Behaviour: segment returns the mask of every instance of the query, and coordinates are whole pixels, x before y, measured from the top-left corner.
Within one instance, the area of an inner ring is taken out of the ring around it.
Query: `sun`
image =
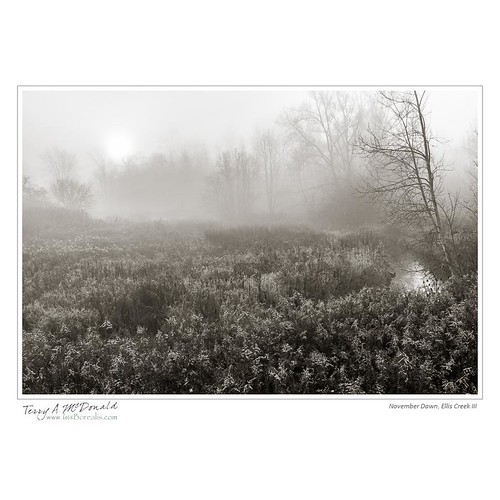
[[[130,138],[123,134],[116,133],[110,136],[107,142],[107,153],[109,157],[113,160],[118,162],[124,159],[132,154],[133,146]]]

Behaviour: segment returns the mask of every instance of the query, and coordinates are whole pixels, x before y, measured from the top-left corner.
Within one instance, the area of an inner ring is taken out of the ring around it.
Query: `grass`
[[[78,226],[73,219],[66,229],[59,219],[56,227],[25,232],[23,251],[23,394],[460,394],[477,392],[477,282],[475,274],[449,280],[438,290],[405,291],[391,288],[392,271],[381,236],[368,232],[337,237],[301,227],[257,227],[223,228],[192,224],[174,225],[160,222],[136,224],[120,222],[113,225],[85,220]]]

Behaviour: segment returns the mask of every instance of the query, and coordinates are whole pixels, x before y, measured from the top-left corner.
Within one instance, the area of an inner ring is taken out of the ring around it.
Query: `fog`
[[[307,98],[307,91],[195,91],[157,90],[135,91],[117,90],[101,91],[23,91],[23,163],[25,174],[43,178],[46,173],[40,167],[40,155],[47,149],[55,146],[71,150],[78,155],[83,170],[89,174],[95,166],[88,153],[99,151],[112,156],[112,143],[117,136],[127,143],[126,155],[137,154],[146,156],[153,153],[167,153],[171,150],[195,143],[204,145],[213,155],[218,149],[238,146],[252,135],[256,128],[271,126],[281,111],[288,106],[294,106]],[[113,160],[121,160],[115,156]]]
[[[316,219],[319,214],[340,224],[356,221],[370,223],[369,211],[354,193],[356,185],[355,180],[341,187],[314,159],[307,150],[307,143],[300,145],[300,136],[294,138],[283,117],[312,103],[309,89],[300,88],[186,89],[151,88],[141,89],[53,89],[27,88],[22,90],[22,172],[29,182],[50,194],[54,173],[47,161],[47,152],[62,151],[75,156],[73,174],[79,182],[88,184],[92,199],[85,208],[93,215],[134,218],[251,220],[265,216],[274,219],[299,219],[309,215]],[[456,189],[467,178],[464,174],[469,161],[465,152],[469,135],[478,128],[479,89],[474,88],[432,88],[427,91],[426,115],[433,133],[441,139],[436,147],[451,172],[450,185]],[[368,130],[377,89],[347,90],[348,102],[362,102],[363,113],[356,133]],[[223,191],[225,169],[236,169],[242,179],[234,181],[238,186],[230,193]],[[354,157],[356,177],[362,176],[364,167],[362,159]],[[351,137],[347,148],[354,148],[357,137]],[[340,91],[333,87],[326,94],[337,95]],[[342,211],[350,213],[351,217],[337,215]],[[337,183],[335,195],[330,187]]]
[[[28,394],[407,394],[477,394],[477,330],[479,90],[469,89],[406,89],[222,90],[27,90],[22,93],[23,389]]]

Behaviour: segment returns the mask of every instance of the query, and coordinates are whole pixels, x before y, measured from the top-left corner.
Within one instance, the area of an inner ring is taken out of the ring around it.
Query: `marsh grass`
[[[165,223],[92,223],[83,219],[84,229],[62,237],[57,228],[28,232],[23,249],[23,392],[27,394],[305,394],[386,394],[477,393],[477,288],[475,275],[452,279],[435,292],[410,292],[388,287],[393,275],[381,235],[369,232],[339,236],[295,226],[223,228],[203,225],[173,225]]]

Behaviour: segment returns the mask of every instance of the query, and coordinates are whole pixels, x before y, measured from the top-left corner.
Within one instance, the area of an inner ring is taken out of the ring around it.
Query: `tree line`
[[[101,157],[94,157],[96,172],[93,185],[78,180],[76,156],[61,149],[49,150],[42,159],[51,176],[51,183],[47,191],[34,186],[26,179],[22,186],[26,197],[39,200],[46,199],[71,210],[87,210],[93,203],[125,208],[138,199],[144,212],[151,214],[163,207],[166,213],[180,213],[194,206],[193,215],[210,208],[219,219],[231,222],[250,221],[255,215],[277,222],[286,213],[320,213],[339,227],[371,223],[375,213],[439,265],[447,275],[462,274],[469,260],[474,259],[474,243],[477,239],[477,132],[473,130],[462,147],[469,166],[468,174],[461,189],[451,189],[445,177],[449,168],[440,153],[441,139],[433,134],[428,112],[428,94],[424,91],[395,91],[370,94],[359,92],[310,92],[309,99],[299,106],[284,111],[277,119],[274,127],[259,131],[248,144],[219,152],[212,164],[206,152],[183,150],[169,156],[156,154],[144,159],[129,157],[119,167]]]

